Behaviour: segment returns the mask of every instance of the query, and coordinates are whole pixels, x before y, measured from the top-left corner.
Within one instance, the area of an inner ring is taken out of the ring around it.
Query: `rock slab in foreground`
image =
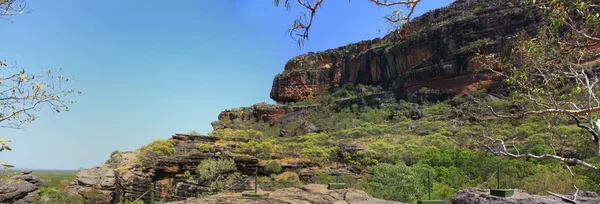
[[[569,203],[555,196],[548,195],[550,196],[531,195],[519,189],[515,189],[515,192],[513,196],[506,198],[499,197],[493,196],[489,194],[489,189],[470,188],[458,191],[452,198],[452,204],[471,204],[475,203],[480,204],[560,204]],[[590,192],[579,192],[577,199],[577,204],[595,204],[600,203],[600,197],[596,193]],[[563,195],[571,200],[573,198],[572,194],[570,195]]]
[[[47,185],[42,181],[37,176],[31,175],[31,171],[27,170],[22,172],[22,175],[17,175],[10,178],[0,178],[0,203],[8,203],[21,204],[34,203],[39,196],[39,187],[43,187]]]
[[[269,197],[259,198],[252,198],[242,197],[240,193],[214,196],[200,199],[191,199],[184,201],[171,202],[165,204],[194,204],[198,203],[209,204],[225,203],[232,204],[257,204],[261,203],[282,204],[343,204],[395,204],[399,202],[380,200],[369,197],[367,193],[359,190],[351,189],[328,190],[326,185],[309,184],[305,186],[297,188],[289,188],[279,189],[269,193]]]

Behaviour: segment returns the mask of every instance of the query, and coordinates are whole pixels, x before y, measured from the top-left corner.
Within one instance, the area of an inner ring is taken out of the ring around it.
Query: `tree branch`
[[[576,115],[582,115],[590,113],[599,112],[600,112],[600,107],[594,107],[586,109],[578,110],[556,109],[545,109],[541,110],[529,111],[519,114],[502,115],[495,112],[493,108],[490,106],[486,106],[496,117],[505,118],[514,118],[516,119],[534,115],[555,114]]]
[[[509,158],[518,159],[530,158],[538,160],[555,160],[560,161],[568,165],[573,166],[580,166],[588,169],[600,175],[600,168],[575,158],[568,158],[562,157],[555,155],[550,154],[538,155],[534,155],[529,153],[523,154],[515,154],[508,152],[505,144],[503,140],[489,137],[489,136],[484,135],[482,136],[492,141],[492,145],[499,142],[500,150],[495,150],[489,146],[485,146],[493,153],[497,155],[501,155],[509,157]]]

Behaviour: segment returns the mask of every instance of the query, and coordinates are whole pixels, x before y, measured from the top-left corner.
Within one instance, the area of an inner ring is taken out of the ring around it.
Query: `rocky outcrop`
[[[286,106],[279,105],[273,104],[269,104],[262,102],[264,103],[259,103],[255,104],[251,107],[236,108],[236,109],[222,111],[217,118],[220,120],[228,119],[233,121],[240,120],[247,120],[254,119],[258,121],[262,121],[266,122],[275,120],[286,113]]]
[[[312,52],[295,57],[287,62],[283,72],[274,78],[270,97],[277,102],[292,102],[316,97],[330,89],[347,83],[371,85],[376,85],[395,92],[398,98],[413,100],[414,93],[425,87],[440,90],[436,92],[430,92],[417,98],[433,98],[442,99],[449,94],[463,94],[492,84],[494,75],[487,73],[473,73],[480,65],[472,60],[475,53],[499,53],[503,51],[509,37],[521,31],[532,33],[536,33],[542,18],[535,7],[526,7],[516,0],[490,0],[485,4],[475,0],[458,0],[447,7],[434,10],[414,19],[410,25],[401,28],[404,37],[398,38],[393,33],[381,39],[368,40],[316,53]]]
[[[530,195],[522,190],[516,189],[513,196],[506,198],[489,195],[489,189],[469,188],[471,189],[464,189],[459,191],[453,196],[451,200],[453,204],[470,204],[474,203],[483,204],[563,204],[572,203],[563,200],[555,196],[550,196]],[[577,196],[577,203],[584,204],[600,203],[600,198],[595,192],[579,192]],[[573,194],[563,196],[569,199],[574,199]]]
[[[314,110],[322,106],[326,106],[351,107],[356,104],[360,108],[365,107],[380,108],[389,104],[397,102],[396,95],[392,92],[379,92],[377,93],[365,94],[355,97],[339,99],[333,100],[324,104],[298,105],[269,104],[261,103],[256,104],[251,107],[245,107],[222,111],[219,115],[217,121],[211,123],[214,130],[229,128],[234,129],[245,129],[238,123],[245,121],[270,123],[270,125],[279,124],[295,124],[296,126],[291,129],[285,129],[281,131],[280,136],[299,135],[307,133],[320,131],[319,127],[317,127],[308,120],[310,113],[308,110]]]
[[[399,202],[388,201],[376,199],[369,197],[367,193],[359,190],[349,189],[331,190],[327,190],[327,186],[323,185],[310,184],[299,188],[289,188],[279,189],[272,192],[268,192],[269,196],[261,198],[251,198],[243,197],[239,194],[231,194],[214,196],[200,199],[191,199],[183,201],[172,202],[167,204],[194,204],[198,203],[211,204],[223,203],[234,204],[260,204],[267,203],[282,204],[286,203],[291,204],[303,204],[305,203],[320,204],[394,204]]]
[[[171,139],[175,141],[176,154],[159,158],[153,167],[143,167],[135,162],[137,151],[115,153],[105,164],[91,168],[82,170],[77,174],[77,178],[67,188],[69,193],[76,196],[85,203],[118,203],[124,200],[132,201],[139,198],[144,201],[150,201],[150,191],[154,190],[157,198],[166,201],[180,200],[198,195],[198,193],[215,191],[209,182],[198,182],[198,179],[194,179],[196,166],[205,159],[214,158],[224,156],[234,160],[238,171],[243,175],[235,176],[226,175],[226,179],[230,179],[235,183],[243,183],[242,181],[248,180],[248,176],[254,173],[256,167],[264,168],[258,164],[258,160],[250,156],[231,154],[234,147],[214,145],[219,139],[215,137],[198,135],[176,134]],[[206,143],[214,146],[214,151],[206,152],[195,151],[199,143]],[[238,185],[229,190],[240,191],[251,189],[249,185]]]
[[[0,203],[10,203],[19,204],[34,203],[38,199],[40,191],[39,188],[41,187],[45,187],[46,183],[42,181],[37,176],[30,174],[33,172],[29,170],[24,170],[21,175],[17,175],[9,178],[0,178]]]
[[[113,200],[114,192],[116,188],[116,182],[115,171],[108,164],[104,164],[104,165],[82,170],[77,173],[76,180],[71,183],[67,189],[70,194],[78,196],[80,198],[77,200],[82,200],[86,203],[109,203]]]

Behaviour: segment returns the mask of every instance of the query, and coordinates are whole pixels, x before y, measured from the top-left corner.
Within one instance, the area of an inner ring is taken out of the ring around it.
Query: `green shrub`
[[[237,172],[233,172],[237,169],[233,159],[223,158],[214,159],[210,158],[204,160],[197,166],[196,171],[198,178],[201,182],[209,182],[210,186],[220,191],[225,188],[225,186],[233,183],[233,178],[236,176],[225,176],[233,174],[236,175]]]
[[[275,185],[276,188],[281,188],[294,187],[298,186],[303,185],[302,180],[301,182],[299,176],[297,173],[293,172],[285,172],[283,173],[278,175],[275,179],[276,182]]]
[[[369,188],[369,194],[375,197],[390,200],[405,202],[410,202],[418,198],[426,192],[426,185],[425,180],[428,169],[422,166],[414,165],[416,166],[409,167],[402,163],[395,165],[384,163],[373,166],[372,172],[372,176],[368,178]]]
[[[40,190],[40,199],[36,200],[36,204],[59,204],[70,203],[73,199],[71,195],[65,190],[61,188],[54,186],[50,186],[46,187],[42,187],[38,190]],[[41,197],[43,196],[49,199],[46,201],[42,200]]]
[[[197,146],[198,151],[203,152],[211,152],[214,148],[214,146],[210,144],[206,143],[202,143],[198,144],[198,148]]]
[[[221,158],[217,159],[210,158],[204,160],[197,166],[196,171],[198,175],[199,180],[206,181],[214,178],[220,175],[228,173],[236,170],[235,161],[232,159]]]
[[[111,152],[110,156],[111,158],[120,151],[116,150],[113,150],[115,151]]]
[[[277,173],[281,172],[282,168],[280,164],[276,161],[271,161],[266,165],[265,170],[271,173]]]
[[[139,152],[137,156],[138,161],[145,167],[150,167],[155,164],[158,158],[162,156],[166,156],[174,154],[176,151],[175,145],[175,141],[170,139],[166,140],[159,139],[152,142],[145,146],[141,147]]]

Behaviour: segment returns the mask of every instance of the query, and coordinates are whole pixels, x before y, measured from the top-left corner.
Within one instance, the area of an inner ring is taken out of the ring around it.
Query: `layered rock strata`
[[[315,53],[311,52],[293,58],[287,62],[283,72],[274,78],[270,97],[277,102],[293,102],[317,97],[331,88],[348,83],[381,86],[385,89],[394,91],[398,98],[412,100],[413,94],[423,88],[436,89],[456,95],[467,93],[488,86],[494,82],[492,74],[474,72],[482,65],[472,60],[476,53],[501,53],[507,49],[507,39],[520,32],[536,33],[542,20],[542,16],[535,7],[521,5],[521,1],[513,0],[492,0],[484,2],[473,0],[458,0],[446,7],[434,10],[414,19],[409,25],[401,27],[402,38],[390,34],[381,39],[366,40],[337,48]]]

